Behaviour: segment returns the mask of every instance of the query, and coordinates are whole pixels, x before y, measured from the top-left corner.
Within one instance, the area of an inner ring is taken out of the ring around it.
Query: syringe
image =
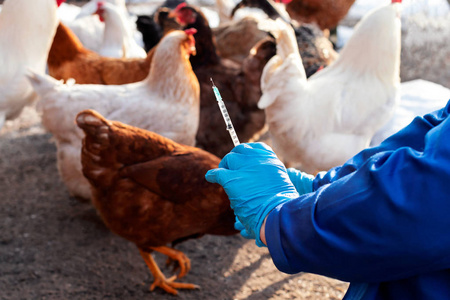
[[[218,89],[215,85],[212,78],[210,78],[210,79],[212,83],[212,88],[214,92],[216,98],[223,117],[226,125],[226,129],[228,130],[234,145],[235,146],[239,145],[240,144],[239,140],[235,131],[229,115]]]

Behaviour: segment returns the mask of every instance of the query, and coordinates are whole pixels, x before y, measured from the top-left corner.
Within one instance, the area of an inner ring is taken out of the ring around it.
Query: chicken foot
[[[156,287],[160,287],[170,294],[177,295],[177,289],[199,289],[200,287],[194,284],[174,282],[175,279],[182,277],[189,271],[190,267],[190,262],[188,258],[181,252],[167,247],[151,247],[152,250],[159,252],[179,261],[181,269],[180,274],[177,276],[175,275],[167,279],[162,272],[156,263],[154,259],[150,253],[139,248],[140,253],[145,262],[148,267],[154,278],[154,281],[150,288],[150,291],[153,291]]]
[[[168,247],[163,246],[159,247],[151,247],[152,250],[156,251],[165,255],[169,257],[168,258],[172,260],[177,261],[180,268],[180,272],[177,277],[180,278],[184,277],[189,271],[191,267],[191,264],[189,258],[182,252]]]

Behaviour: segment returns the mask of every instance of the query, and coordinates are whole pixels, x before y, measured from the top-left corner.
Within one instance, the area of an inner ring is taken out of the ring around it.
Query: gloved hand
[[[250,239],[255,239],[255,237],[252,237],[245,228],[239,220],[237,216],[235,217],[235,221],[234,228],[239,231],[240,231],[241,235],[245,238]]]
[[[294,185],[298,193],[301,195],[312,192],[313,190],[313,181],[315,177],[313,175],[303,172],[300,171],[294,168],[287,168],[287,173],[290,179]]]
[[[258,246],[264,246],[260,239],[260,229],[265,218],[271,210],[280,204],[288,201],[299,196],[287,173],[284,165],[277,157],[270,147],[262,143],[249,143],[236,146],[232,151],[223,158],[219,165],[219,168],[210,170],[205,175],[206,180],[213,183],[218,183],[223,186],[230,200],[231,206],[240,222],[236,222],[235,227],[240,230],[242,235],[247,238],[254,238]]]

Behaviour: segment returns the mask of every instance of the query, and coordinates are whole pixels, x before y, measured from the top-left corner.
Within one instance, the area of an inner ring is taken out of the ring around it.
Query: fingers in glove
[[[240,231],[244,229],[245,229],[245,228],[242,223],[241,223],[237,217],[236,216],[234,227],[236,230]]]
[[[237,216],[236,215],[235,221],[236,219],[234,226],[236,230],[240,231],[241,234],[244,238],[249,239],[254,239],[255,237],[255,235],[250,232],[252,231],[247,230],[244,226],[239,220]]]
[[[247,156],[240,153],[230,152],[223,158],[219,164],[219,168],[222,168],[230,170],[238,170],[242,168],[247,166],[248,162],[248,158]]]
[[[294,168],[290,168],[286,170],[289,177],[289,178],[295,187],[297,191],[300,195],[307,193],[312,192],[313,188],[313,182],[315,177],[313,175],[306,173],[300,171]]]
[[[255,239],[255,235],[250,232],[246,229],[244,229],[240,231],[241,236],[242,236],[247,239]]]
[[[208,171],[205,175],[205,178],[208,182],[221,184],[222,185],[227,182],[227,178],[229,177],[228,173],[230,172],[229,170],[222,168],[215,168],[217,169],[212,169]]]
[[[238,153],[246,155],[255,155],[253,154],[265,155],[269,154],[270,155],[274,155],[274,152],[271,147],[261,142],[257,142],[255,143],[244,143],[234,147],[230,153]]]
[[[252,148],[247,144],[240,144],[224,157],[219,164],[219,168],[223,168],[231,170],[238,170],[249,167],[251,165],[258,165],[262,163],[272,163],[279,160],[276,155],[273,151],[265,149],[262,145],[257,148]],[[264,149],[259,149],[261,147]]]

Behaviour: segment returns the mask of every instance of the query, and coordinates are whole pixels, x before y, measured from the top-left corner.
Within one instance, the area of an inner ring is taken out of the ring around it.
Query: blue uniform
[[[411,124],[376,147],[364,150],[341,166],[319,174],[313,181],[314,192],[303,195],[297,199],[277,206],[268,216],[265,228],[265,236],[272,259],[279,270],[287,273],[310,272],[350,282],[350,287],[344,299],[450,299],[450,101],[444,109],[414,119]]]

